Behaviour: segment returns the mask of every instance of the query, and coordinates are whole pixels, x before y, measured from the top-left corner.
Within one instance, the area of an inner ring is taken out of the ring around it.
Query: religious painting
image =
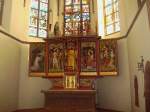
[[[64,44],[60,42],[51,42],[49,45],[49,72],[63,72],[64,70],[64,58],[65,54],[64,49]]]
[[[76,70],[77,68],[77,48],[76,50],[77,45],[76,41],[72,41],[70,40],[68,41],[67,42],[66,56],[65,63],[66,61],[65,68],[65,72],[72,72]]]
[[[92,86],[94,79],[90,78],[86,79],[88,78],[80,78],[80,87],[79,85],[80,89],[92,89],[92,88],[93,84]]]
[[[43,43],[33,43],[31,44],[30,45],[30,62],[29,67],[30,73],[44,73],[45,71],[45,44]]]
[[[64,87],[64,83],[63,78],[53,78],[52,80],[51,78],[52,84],[52,88],[50,89],[63,89]]]
[[[100,71],[100,75],[117,75],[117,41],[115,40],[101,40],[100,43],[100,67],[99,65]]]
[[[96,70],[96,42],[81,42],[81,71],[84,72],[95,72]]]

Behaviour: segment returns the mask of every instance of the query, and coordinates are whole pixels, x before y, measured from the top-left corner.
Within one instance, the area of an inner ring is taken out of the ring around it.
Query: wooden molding
[[[109,109],[99,108],[99,107],[95,109],[99,112],[103,111],[112,112],[124,112],[122,111],[115,110],[111,109]]]

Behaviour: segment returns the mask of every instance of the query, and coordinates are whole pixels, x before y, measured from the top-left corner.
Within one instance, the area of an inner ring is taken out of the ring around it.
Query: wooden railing
[[[143,1],[140,8],[138,10],[132,22],[127,31],[125,35],[119,37],[113,38],[117,40],[118,40],[122,39],[127,38],[133,27],[140,14],[140,13],[142,10],[146,2],[146,0],[143,0]],[[21,40],[14,36],[0,29],[0,33],[1,33],[19,42],[23,44],[29,44],[34,42],[30,42]]]

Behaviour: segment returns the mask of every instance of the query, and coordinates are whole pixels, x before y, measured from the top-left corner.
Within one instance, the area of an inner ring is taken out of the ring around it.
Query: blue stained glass
[[[47,37],[47,31],[43,29],[39,29],[39,35],[37,36],[42,37],[44,38]]]
[[[65,22],[70,22],[71,20],[71,16],[69,15],[65,15]]]
[[[69,35],[74,34],[72,35],[77,35],[86,30],[86,34],[89,30],[88,31],[89,27],[88,26],[90,25],[86,25],[89,23],[90,17],[90,13],[89,15],[90,10],[89,5],[90,0],[65,0],[65,14],[64,18],[65,22],[65,32],[64,30],[65,35]],[[84,26],[84,30],[83,28]]]
[[[82,15],[83,21],[89,20],[90,18],[89,13],[83,13]]]
[[[39,9],[38,8],[38,0],[31,0],[31,8]]]
[[[81,17],[79,13],[76,13],[72,16],[73,20],[74,21],[75,21],[79,22]]]
[[[48,9],[48,4],[44,3],[41,2],[40,5],[40,10],[42,11],[46,11],[47,13]]]
[[[37,36],[37,28],[35,27],[29,27],[29,35],[32,36]]]

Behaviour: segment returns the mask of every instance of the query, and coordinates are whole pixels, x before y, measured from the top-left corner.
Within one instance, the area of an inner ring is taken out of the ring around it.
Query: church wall
[[[126,25],[127,29],[128,29],[132,22],[138,10],[137,0],[125,0],[123,1],[124,3],[124,11],[123,16],[126,20]]]
[[[102,108],[108,109],[121,111],[125,112],[129,112],[131,111],[131,107],[130,82],[129,70],[128,63],[128,56],[127,43],[127,39],[122,39],[124,40],[118,40],[118,65],[119,69],[118,76],[113,76],[103,77],[99,79],[98,78],[97,85],[98,93],[97,98],[98,96],[98,100],[97,102],[99,107]],[[124,5],[126,0],[124,1],[120,0],[122,1],[119,1],[120,7],[119,6],[120,12],[119,16],[120,14],[121,31],[108,36],[104,36],[101,38],[114,38],[118,37],[123,36],[126,34],[127,30],[127,25],[126,23],[127,21],[125,17],[126,12],[125,7]]]
[[[19,103],[18,108],[21,109],[38,108],[43,107],[44,105],[44,94],[40,92],[42,91],[40,90],[46,90],[50,88],[51,86],[51,84],[49,80],[48,79],[44,79],[39,77],[40,78],[36,77],[29,77],[28,68],[29,62],[28,64],[29,60],[29,46],[27,45],[22,45],[21,48],[21,60],[20,73],[19,90]]]
[[[11,112],[17,109],[18,104],[18,100],[19,82],[19,71],[20,61],[19,63],[20,55],[20,44],[6,36],[1,33],[0,34],[0,58],[1,56],[0,63],[0,112]],[[0,29],[2,29],[1,27]]]
[[[150,39],[150,29],[148,21],[147,11],[146,4],[145,4],[144,8],[143,8],[141,13],[136,22],[135,25],[132,30],[128,37],[128,42],[129,60],[130,64],[129,65],[130,69],[131,87],[132,103],[132,107],[133,111],[140,112],[145,112],[145,106],[144,89],[144,73],[142,71],[138,71],[137,68],[137,63],[140,62],[141,62],[141,57],[142,55],[144,59],[144,63],[145,65],[146,61],[150,60],[150,53],[149,51],[150,47],[149,43]],[[137,76],[139,91],[138,89],[139,99],[139,107],[135,106],[135,96],[134,81],[134,77]]]
[[[4,6],[3,13],[2,22],[2,26],[6,31],[10,31],[10,26],[11,14],[12,10],[11,12],[12,6],[12,1],[10,0],[4,0]]]
[[[121,111],[126,112],[130,112],[131,110],[131,103],[130,98],[131,100],[130,91],[130,85],[128,65],[128,57],[126,39],[123,39],[118,41],[118,64],[119,69],[118,76],[106,76],[99,79],[98,80],[97,84],[98,94],[98,100],[97,102],[100,108],[108,109],[113,110]]]
[[[41,78],[33,77],[35,78],[29,77],[28,70],[28,61],[29,51],[29,47],[28,45],[26,46],[21,44],[20,47],[21,52],[19,53],[16,52],[15,55],[11,49],[16,49],[14,48],[9,48],[8,51],[10,54],[8,52],[8,56],[9,58],[12,54],[13,56],[19,54],[20,54],[20,58],[16,57],[16,61],[20,61],[19,62],[18,64],[14,62],[14,64],[19,65],[20,65],[20,68],[17,69],[20,70],[18,80],[17,79],[12,79],[16,81],[17,80],[17,85],[19,85],[17,92],[16,90],[16,95],[13,94],[14,98],[18,97],[16,98],[18,99],[12,99],[14,100],[14,105],[20,109],[29,108],[36,108],[43,107],[44,103],[44,97],[42,93],[40,93],[41,90],[45,88],[48,89],[50,86],[51,85],[49,80],[46,80]],[[29,37],[28,34],[29,16],[29,6],[30,0],[27,0],[25,5],[27,5],[24,8],[23,0],[12,0],[11,11],[11,16],[10,13],[6,13],[9,15],[10,15],[10,20],[9,27],[6,23],[5,27],[7,25],[6,30],[9,29],[9,33],[13,35],[22,40],[29,41],[42,41],[41,39]],[[3,97],[5,98],[9,98],[8,95],[6,94],[7,96]],[[10,104],[6,102],[2,104]],[[10,42],[9,44],[11,45],[12,43]],[[11,90],[11,88],[9,88],[7,89]],[[17,105],[15,102],[18,102]],[[8,62],[6,61],[6,63],[10,63]],[[10,5],[8,4],[7,4],[5,5]],[[5,48],[3,47],[2,47],[0,48]],[[4,84],[3,87],[5,87]],[[11,92],[8,93],[11,94]],[[6,112],[4,111],[3,111],[1,112]],[[19,80],[19,84],[18,82]],[[1,99],[0,101],[2,101]],[[15,59],[14,60],[15,62]]]

